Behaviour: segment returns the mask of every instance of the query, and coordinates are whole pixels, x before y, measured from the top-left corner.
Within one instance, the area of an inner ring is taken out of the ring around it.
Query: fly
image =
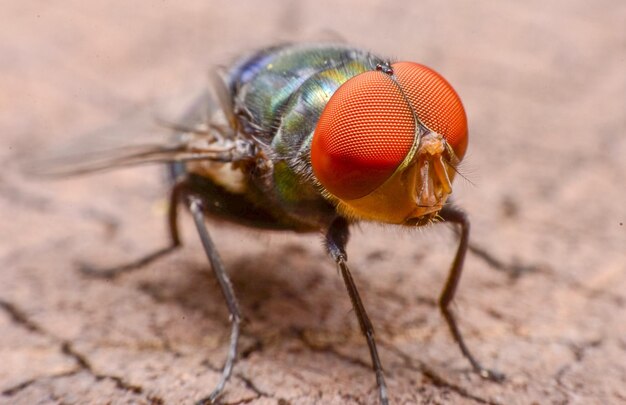
[[[459,282],[468,245],[470,224],[467,214],[449,201],[454,177],[468,146],[467,118],[459,96],[444,78],[426,66],[411,62],[391,62],[365,51],[341,45],[283,45],[264,49],[242,59],[220,75],[214,86],[219,107],[212,110],[209,117],[191,126],[172,126],[178,135],[170,142],[124,148],[62,162],[47,172],[54,175],[81,174],[122,166],[159,162],[168,163],[173,183],[168,216],[171,244],[129,265],[108,270],[110,276],[134,269],[177,249],[181,244],[177,227],[178,206],[185,205],[190,211],[208,259],[225,298],[231,320],[231,337],[220,381],[210,395],[198,403],[212,403],[219,397],[231,375],[236,358],[242,315],[232,285],[205,224],[205,217],[215,217],[255,228],[301,232],[322,232],[325,236],[325,249],[340,271],[370,352],[381,405],[389,402],[383,369],[377,350],[373,328],[348,267],[346,251],[350,226],[361,221],[369,221],[415,227],[437,222],[448,222],[460,228],[460,242],[446,282],[439,298],[439,307],[455,340],[475,371],[483,378],[501,381],[503,374],[483,368],[466,346],[450,305]],[[201,100],[189,112],[195,116],[206,106]]]

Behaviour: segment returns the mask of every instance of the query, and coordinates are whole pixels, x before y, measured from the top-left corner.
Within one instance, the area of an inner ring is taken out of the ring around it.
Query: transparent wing
[[[207,160],[223,162],[231,162],[251,157],[254,153],[254,146],[249,139],[239,139],[224,115],[217,109],[208,92],[204,90],[185,102],[177,101],[176,107],[169,106],[166,114],[163,109],[157,112],[154,108],[146,108],[140,111],[134,111],[114,125],[86,134],[68,145],[57,146],[38,157],[31,158],[22,168],[25,173],[39,177],[65,177],[108,170],[121,167],[143,164],[181,162],[196,160]],[[181,109],[180,105],[187,105]]]

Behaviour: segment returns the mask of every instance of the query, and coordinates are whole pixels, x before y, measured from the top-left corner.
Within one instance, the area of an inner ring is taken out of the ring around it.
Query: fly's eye
[[[311,162],[314,173],[322,185],[331,193],[341,199],[348,200],[360,198],[372,192],[391,177],[410,151],[414,141],[416,129],[412,111],[396,83],[385,73],[378,71],[370,71],[358,75],[350,79],[337,89],[322,112],[313,137],[311,149]]]
[[[468,141],[467,119],[464,108],[458,95],[447,81],[440,74],[425,66],[411,62],[399,62],[393,64],[392,68],[398,82],[409,99],[420,121],[431,130],[442,135],[455,152],[457,158],[461,160],[466,152]]]

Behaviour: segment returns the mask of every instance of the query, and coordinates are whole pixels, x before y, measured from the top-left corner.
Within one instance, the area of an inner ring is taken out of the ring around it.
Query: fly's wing
[[[239,139],[225,119],[220,119],[220,115],[208,92],[197,93],[192,102],[188,102],[184,114],[176,113],[177,118],[165,118],[162,112],[156,113],[152,107],[133,113],[113,126],[101,129],[81,137],[70,144],[46,152],[43,156],[31,159],[23,168],[25,173],[39,177],[63,177],[97,172],[122,167],[142,164],[183,162],[195,160],[206,160],[224,162],[230,162],[244,159],[253,155],[253,146],[249,140]],[[168,115],[173,116],[171,110]]]

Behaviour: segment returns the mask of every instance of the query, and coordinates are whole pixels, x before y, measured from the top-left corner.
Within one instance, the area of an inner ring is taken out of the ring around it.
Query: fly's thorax
[[[286,119],[286,114],[297,111],[304,114],[307,120],[314,125],[317,120],[314,109],[323,106],[338,86],[355,75],[371,69],[378,63],[379,59],[367,52],[344,45],[324,44],[310,44],[305,46],[301,45],[287,45],[265,49],[240,61],[226,75],[226,85],[231,94],[233,109],[238,117],[241,129],[252,134],[269,144],[277,133],[277,129],[287,121],[293,124],[294,120]],[[284,131],[288,137],[301,132]]]

